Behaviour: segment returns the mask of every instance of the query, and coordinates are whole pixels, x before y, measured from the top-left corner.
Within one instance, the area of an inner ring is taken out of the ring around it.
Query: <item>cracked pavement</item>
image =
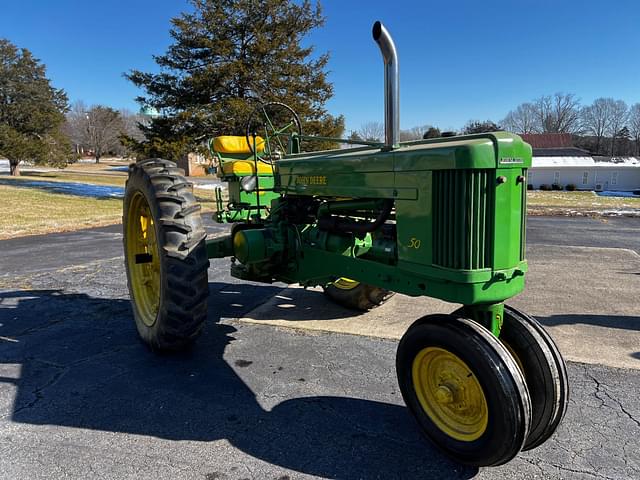
[[[214,261],[210,270],[209,318],[203,335],[192,352],[171,356],[152,355],[137,338],[129,306],[122,259],[106,249],[103,257],[78,265],[50,262],[38,271],[36,258],[25,258],[25,275],[0,273],[0,479],[103,478],[233,480],[256,479],[288,480],[314,478],[362,479],[465,478],[494,479],[640,479],[640,370],[568,362],[571,394],[568,412],[557,433],[541,447],[521,454],[505,466],[477,470],[454,464],[420,436],[400,397],[395,376],[396,340],[253,324],[238,320],[281,293],[284,286],[240,283],[228,276],[227,261]]]

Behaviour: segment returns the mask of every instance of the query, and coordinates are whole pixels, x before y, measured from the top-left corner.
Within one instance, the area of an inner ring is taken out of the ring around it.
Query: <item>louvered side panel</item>
[[[433,203],[434,207],[433,224],[433,264],[448,268],[470,270],[486,268],[491,265],[491,216],[486,211],[492,204],[492,190],[489,183],[489,173],[485,170],[444,170],[433,172]]]

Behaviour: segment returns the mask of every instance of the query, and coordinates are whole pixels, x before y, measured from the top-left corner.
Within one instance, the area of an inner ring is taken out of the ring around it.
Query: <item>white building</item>
[[[598,161],[590,156],[533,156],[532,167],[529,172],[528,183],[538,190],[542,184],[550,185],[557,184],[563,187],[572,184],[579,190],[612,191],[631,191],[640,190],[640,160],[634,157],[626,158],[615,161]]]
[[[594,157],[587,151],[573,146],[573,140],[571,134],[555,133],[545,133],[543,134],[521,134],[523,140],[530,144],[533,149],[532,167],[529,172],[528,183],[538,190],[541,185],[560,185],[563,189],[568,185],[574,185],[577,190],[618,191],[640,191],[640,159],[633,157],[624,158]]]

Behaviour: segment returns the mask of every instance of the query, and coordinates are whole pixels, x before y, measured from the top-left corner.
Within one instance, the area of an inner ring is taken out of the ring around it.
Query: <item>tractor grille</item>
[[[433,174],[433,202],[434,206],[433,225],[433,264],[447,268],[468,270],[487,268],[491,266],[492,238],[491,232],[493,221],[493,186],[491,170],[435,170]]]

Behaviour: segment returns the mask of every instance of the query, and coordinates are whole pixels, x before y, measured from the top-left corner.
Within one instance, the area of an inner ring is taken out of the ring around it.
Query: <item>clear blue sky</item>
[[[454,2],[436,1],[350,1],[324,0],[323,5],[327,24],[308,39],[320,51],[331,51],[330,80],[334,83],[335,95],[328,105],[331,114],[345,114],[349,131],[368,121],[382,121],[383,111],[381,58],[370,32],[374,20],[382,20],[394,37],[399,52],[401,84],[401,127],[405,128],[428,123],[447,129],[458,129],[469,119],[501,119],[515,105],[542,95],[561,91],[575,93],[585,104],[602,95],[622,99],[630,104],[640,102],[640,2],[632,0],[497,1],[459,0]],[[0,9],[0,36],[29,49],[46,64],[54,85],[66,89],[70,99],[138,110],[134,98],[138,92],[121,74],[133,68],[155,72],[152,54],[162,54],[169,43],[169,19],[188,8],[185,0],[56,0],[4,0]]]

